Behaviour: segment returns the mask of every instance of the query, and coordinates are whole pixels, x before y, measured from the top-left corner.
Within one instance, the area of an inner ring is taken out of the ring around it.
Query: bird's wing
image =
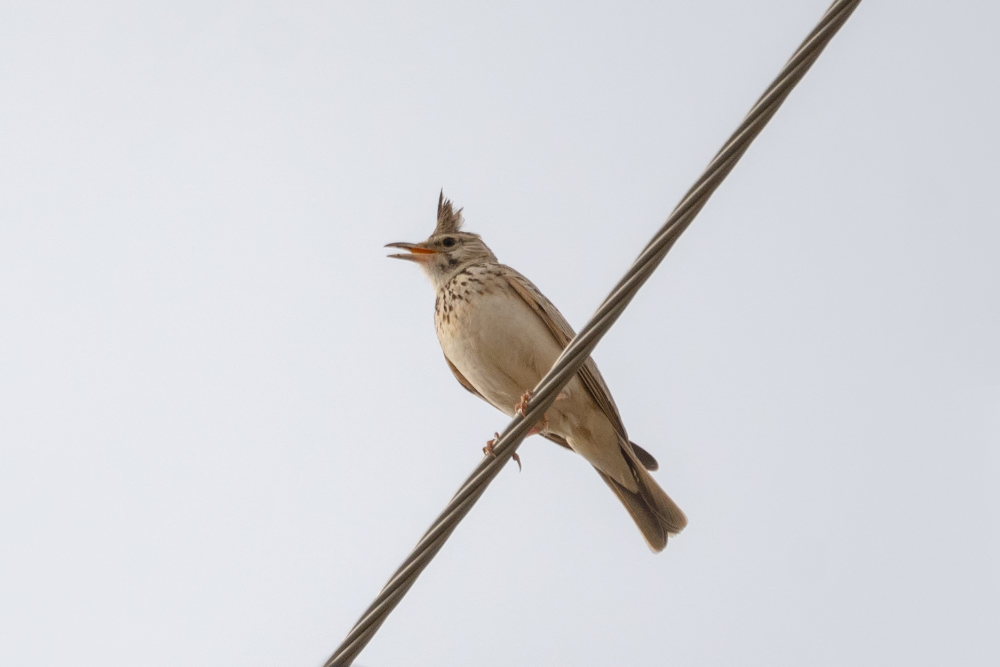
[[[649,452],[635,443],[630,441],[630,445],[638,460],[646,470],[653,472],[658,471],[658,462]],[[572,451],[572,448],[566,439],[554,433],[543,431],[540,435],[549,440],[563,447]]]
[[[445,358],[448,366],[460,384],[467,390],[481,399],[485,401],[487,400],[475,388],[461,373],[445,354]]]
[[[507,280],[513,289],[544,322],[561,348],[565,348],[576,333],[559,311],[529,280],[515,270],[507,268]],[[623,422],[609,390],[592,358],[588,358],[578,372],[578,377],[597,405],[608,418],[623,442],[629,442]]]
[[[514,289],[534,311],[540,315],[561,347],[565,348],[569,341],[575,334],[572,328],[557,309],[537,289],[533,284],[511,268],[512,275],[508,279]],[[641,447],[627,440],[621,420],[609,391],[593,360],[589,358],[579,373],[584,385],[616,426],[616,429],[631,446],[638,459],[647,470],[654,471],[658,469],[658,464],[655,458]],[[462,374],[445,354],[446,363],[457,380],[468,391],[483,400],[489,402]],[[558,445],[571,450],[569,443],[560,435],[543,431],[542,436]],[[598,396],[605,396],[612,411],[610,414],[602,404]],[[546,315],[546,309],[554,313],[554,317]]]
[[[550,432],[543,431],[540,435],[545,438],[567,449],[573,451],[567,440],[561,436]]]

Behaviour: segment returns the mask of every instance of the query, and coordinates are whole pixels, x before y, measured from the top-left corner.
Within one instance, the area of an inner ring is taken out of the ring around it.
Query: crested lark
[[[477,234],[461,231],[463,218],[441,194],[436,230],[425,242],[389,244],[385,246],[409,251],[389,256],[418,263],[436,290],[435,327],[448,366],[462,386],[511,417],[522,410],[526,396],[550,368],[575,333],[558,310],[530,281],[513,269],[500,263]],[[658,468],[654,457],[630,441],[611,395],[593,360],[589,358],[534,430],[545,437],[584,456],[628,510],[653,552],[663,550],[669,537],[685,528],[687,517],[647,472]]]

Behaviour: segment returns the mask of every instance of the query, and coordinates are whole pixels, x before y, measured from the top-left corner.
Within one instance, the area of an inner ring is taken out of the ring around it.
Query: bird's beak
[[[400,248],[409,251],[408,255],[403,253],[387,255],[388,257],[418,262],[430,261],[432,255],[437,254],[437,251],[426,247],[421,244],[416,244],[400,242],[386,244],[385,248]]]

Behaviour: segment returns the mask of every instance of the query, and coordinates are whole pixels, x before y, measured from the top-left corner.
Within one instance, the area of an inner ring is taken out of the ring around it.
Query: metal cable
[[[572,378],[687,227],[839,29],[859,4],[861,0],[836,0],[695,183],[589,321],[569,344],[533,392],[525,416],[515,416],[494,446],[495,457],[484,459],[456,494],[326,663],[324,667],[349,667],[464,517],[515,452],[533,424],[540,421],[563,387]]]

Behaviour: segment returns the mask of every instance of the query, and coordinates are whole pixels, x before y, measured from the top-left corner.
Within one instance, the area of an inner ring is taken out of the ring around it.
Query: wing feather
[[[561,348],[565,348],[576,333],[559,311],[529,280],[515,270],[506,267],[508,282],[514,290],[544,322]],[[578,372],[578,377],[597,405],[607,417],[623,442],[628,442],[628,436],[616,405],[605,382],[592,358],[588,358]]]
[[[600,408],[609,418],[622,442],[626,442],[646,470],[655,470],[659,467],[656,459],[644,449],[629,441],[619,413],[608,388],[593,359],[588,358],[578,374],[584,386]],[[512,288],[543,321],[561,348],[565,348],[576,333],[554,305],[526,278],[507,266],[509,273],[507,279]],[[489,402],[464,376],[445,354],[446,364],[460,384],[467,390],[484,401]],[[571,449],[567,441],[559,435],[545,432],[540,435],[567,449]]]

